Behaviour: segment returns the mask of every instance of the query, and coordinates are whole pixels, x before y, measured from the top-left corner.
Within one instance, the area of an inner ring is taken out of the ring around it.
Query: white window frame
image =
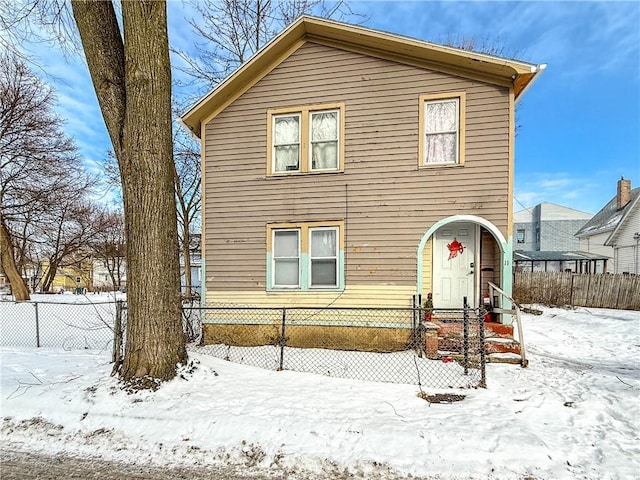
[[[450,99],[446,99],[429,101],[425,101],[425,142],[428,143],[427,140],[430,136],[445,135],[454,135],[455,139],[454,145],[455,147],[455,156],[453,160],[437,161],[428,161],[426,156],[427,152],[426,147],[424,154],[425,155],[424,160],[425,165],[434,165],[457,164],[459,159],[459,114],[460,110],[459,99],[455,98]],[[427,122],[427,112],[429,106],[436,105],[450,104],[451,103],[455,104],[455,125],[453,129],[448,129],[434,130],[427,133],[426,130],[429,126]]]
[[[340,269],[340,260],[339,256],[340,252],[340,231],[338,226],[333,226],[331,227],[312,227],[308,229],[308,243],[309,247],[308,258],[308,276],[309,288],[314,289],[326,289],[328,288],[333,289],[339,287]],[[312,233],[315,231],[335,231],[335,244],[334,246],[335,256],[326,256],[312,257]],[[313,285],[312,267],[313,259],[318,260],[334,260],[336,267],[335,280],[333,284]]]
[[[272,109],[267,110],[267,151],[266,173],[267,177],[275,177],[295,175],[337,173],[344,172],[345,146],[344,142],[345,122],[345,106],[343,102],[336,103]],[[336,168],[326,169],[312,168],[311,119],[312,114],[333,112],[337,112],[337,164]],[[280,117],[294,116],[298,115],[300,119],[299,160],[299,170],[275,171],[275,146],[274,142],[275,130],[275,119]]]
[[[340,168],[341,162],[340,147],[341,143],[340,132],[341,128],[340,109],[336,108],[335,109],[317,110],[309,110],[309,120],[308,124],[309,132],[308,164],[310,172],[332,171],[336,171]],[[326,140],[314,142],[312,139],[313,137],[313,116],[317,114],[333,113],[336,112],[336,129],[337,135],[335,139],[331,140]],[[313,143],[323,143],[329,141],[336,142],[336,167],[323,169],[313,167]]]
[[[272,163],[271,168],[273,173],[280,174],[293,173],[301,171],[302,149],[302,135],[303,123],[302,114],[299,112],[293,112],[289,113],[285,113],[274,115],[272,117],[272,128],[273,136],[271,141],[272,143],[271,149],[272,153],[271,158]],[[276,144],[275,140],[276,124],[277,119],[284,117],[298,117],[298,140],[297,144],[288,143],[286,144]],[[297,169],[293,170],[276,170],[276,148],[280,146],[289,146],[298,145],[298,150]]]
[[[526,233],[525,229],[517,229],[516,232],[516,243],[518,244],[522,244],[526,243]],[[520,232],[522,232],[522,241],[520,241],[519,236]]]
[[[301,248],[301,229],[296,227],[292,228],[278,228],[272,230],[272,243],[273,247],[272,256],[272,265],[271,267],[272,273],[271,283],[273,288],[280,289],[300,289],[301,285],[301,281],[300,270],[302,253]],[[298,263],[298,283],[295,285],[282,285],[276,284],[276,260],[281,259],[292,259],[296,258]],[[291,232],[293,231],[297,232],[297,257],[280,257],[276,257],[275,253],[276,247],[276,232]]]
[[[418,163],[419,168],[455,167],[464,165],[465,156],[466,118],[466,92],[448,92],[444,93],[419,95],[419,129],[420,133]],[[455,130],[446,130],[427,133],[427,123],[426,119],[427,109],[427,105],[432,104],[441,103],[455,101],[457,113]],[[456,133],[456,156],[455,161],[439,162],[427,162],[427,135],[447,134],[445,133]]]

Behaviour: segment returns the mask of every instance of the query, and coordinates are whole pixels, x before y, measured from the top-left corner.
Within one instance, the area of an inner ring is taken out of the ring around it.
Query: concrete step
[[[512,338],[502,337],[490,337],[485,339],[485,350],[487,354],[500,353],[513,353],[519,356],[521,352],[520,345],[517,341]]]
[[[495,353],[487,355],[486,359],[487,363],[495,363],[514,364],[519,365],[522,363],[522,359],[520,355],[511,353]]]

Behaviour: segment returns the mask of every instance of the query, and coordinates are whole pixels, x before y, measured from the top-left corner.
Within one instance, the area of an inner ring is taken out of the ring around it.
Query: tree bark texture
[[[112,3],[80,0],[73,0],[73,12],[81,37],[90,72],[120,169],[124,204],[127,272],[127,334],[121,378],[128,380],[148,376],[161,380],[174,378],[177,363],[184,363],[187,358],[182,327],[180,297],[180,273],[178,253],[176,211],[173,182],[175,173],[172,148],[171,95],[171,76],[168,45],[166,7],[164,1],[122,1],[124,41],[121,36]]]
[[[16,267],[14,254],[14,250],[10,235],[6,227],[4,220],[0,213],[0,261],[2,265],[2,269],[8,278],[15,300],[20,301],[28,301],[30,298],[29,292],[19,272]]]

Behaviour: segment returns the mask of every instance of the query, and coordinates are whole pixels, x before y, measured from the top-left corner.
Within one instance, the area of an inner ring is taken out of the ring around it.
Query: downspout
[[[634,232],[633,238],[636,242],[635,248],[634,263],[634,271],[635,275],[640,274],[639,267],[639,258],[640,236],[640,232],[636,232],[635,234]]]

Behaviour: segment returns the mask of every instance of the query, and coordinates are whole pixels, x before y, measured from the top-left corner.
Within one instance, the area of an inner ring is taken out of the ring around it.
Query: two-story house
[[[612,261],[608,263],[607,273],[634,274],[640,274],[640,188],[631,189],[631,180],[621,178],[617,183],[616,195],[579,230],[576,235],[580,242],[580,249],[592,253],[612,257]]]
[[[465,297],[471,305],[477,305],[491,280],[511,293],[513,240],[514,106],[545,66],[462,50],[338,22],[304,16],[293,23],[182,116],[182,122],[201,139],[203,203],[203,294],[206,305],[410,307],[413,295],[432,293],[434,306],[461,308]]]
[[[187,276],[185,273],[186,264],[184,255],[181,251],[179,262],[180,261],[182,295],[200,297],[201,293],[201,234],[197,233],[191,233],[189,240],[189,258],[190,280],[187,282]]]

